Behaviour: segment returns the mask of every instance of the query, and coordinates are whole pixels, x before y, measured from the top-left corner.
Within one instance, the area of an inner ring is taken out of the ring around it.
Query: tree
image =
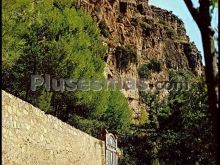
[[[113,91],[85,91],[78,90],[69,92],[66,90],[61,91],[47,90],[43,86],[36,89],[36,91],[32,91],[30,87],[31,83],[31,75],[40,75],[45,78],[46,74],[59,81],[59,78],[79,81],[83,79],[88,80],[100,80],[104,79],[104,62],[103,57],[106,52],[106,47],[102,45],[100,31],[93,19],[84,11],[73,6],[71,1],[67,0],[49,0],[40,2],[38,1],[33,2],[29,0],[11,0],[9,1],[3,0],[3,39],[4,43],[3,48],[3,89],[28,102],[50,114],[54,115],[63,121],[97,137],[99,136],[103,128],[109,129],[112,133],[121,134],[128,129],[132,118],[131,111],[125,98],[119,90]]]
[[[171,91],[168,97],[163,100],[159,99],[158,93],[146,92],[142,92],[141,95],[143,101],[149,108],[149,121],[145,124],[136,126],[133,124],[130,135],[123,137],[123,146],[124,156],[120,164],[150,165],[165,164],[173,165],[178,164],[216,164],[215,153],[212,147],[213,141],[213,134],[211,128],[210,120],[208,110],[207,87],[204,80],[194,76],[190,73],[184,72],[171,72],[170,75],[171,82],[178,82],[185,81],[189,82],[189,90],[180,89]]]
[[[201,5],[197,8],[193,7],[193,2],[190,0],[184,0],[185,3],[191,14],[198,26],[200,30],[202,38],[204,52],[205,60],[205,69],[206,81],[208,89],[208,95],[209,111],[211,115],[213,131],[214,131],[215,138],[215,142],[216,150],[220,149],[219,148],[219,126],[218,122],[219,112],[219,107],[218,103],[219,99],[218,94],[218,84],[217,57],[216,52],[217,52],[214,45],[214,31],[211,26],[211,20],[212,16],[211,14],[211,10],[218,5],[218,0],[199,0],[199,5]]]

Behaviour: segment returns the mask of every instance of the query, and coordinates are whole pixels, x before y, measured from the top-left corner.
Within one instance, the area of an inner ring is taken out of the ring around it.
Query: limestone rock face
[[[129,78],[134,79],[139,79],[138,69],[141,64],[147,63],[152,59],[160,62],[163,70],[158,73],[154,73],[146,80],[151,84],[160,81],[168,81],[170,77],[168,73],[170,69],[178,70],[183,69],[193,71],[198,77],[205,73],[201,60],[201,55],[194,43],[190,42],[185,30],[183,22],[171,12],[149,5],[147,1],[133,0],[90,0],[92,1],[83,0],[78,3],[94,18],[98,25],[102,22],[105,22],[109,34],[102,38],[103,42],[108,45],[108,52],[105,59],[106,61],[105,74],[106,78],[116,80]],[[117,67],[117,60],[115,52],[116,48],[120,46],[125,46],[127,45],[131,46],[136,51],[137,59],[136,63],[129,63],[128,67],[122,68]],[[138,89],[134,90],[125,90],[122,91],[127,99],[131,108],[136,112],[139,112],[144,105],[141,103]],[[168,92],[164,90],[160,92],[162,97]]]

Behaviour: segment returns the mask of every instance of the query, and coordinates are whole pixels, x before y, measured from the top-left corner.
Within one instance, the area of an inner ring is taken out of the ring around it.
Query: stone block
[[[24,115],[28,115],[28,111],[25,109],[24,108],[23,113]]]
[[[29,104],[17,98],[9,95],[3,92],[3,102],[7,97],[7,102],[14,103],[10,105],[3,103],[3,112],[3,143],[5,150],[3,148],[3,161],[7,164],[36,164],[51,164],[58,165],[62,164],[66,165],[73,164],[91,164],[101,165],[101,162],[97,160],[102,160],[103,155],[101,150],[102,146],[97,146],[92,145],[98,140],[94,138],[83,132],[82,132],[50,115],[47,115],[43,112]],[[85,154],[84,152],[88,152],[86,158],[78,158]]]

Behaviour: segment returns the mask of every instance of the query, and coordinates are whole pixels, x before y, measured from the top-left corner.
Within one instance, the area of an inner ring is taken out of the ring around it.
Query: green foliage
[[[14,0],[10,0],[8,1],[4,0],[2,3],[3,8],[2,9],[2,44],[2,65],[8,68],[11,68],[19,58],[22,52],[22,49],[25,44],[25,41],[21,38],[17,39],[20,36],[16,33],[25,29],[26,25],[29,21],[29,14],[32,12],[26,9],[28,6],[30,9],[30,2],[29,4],[27,0],[20,0],[18,4],[10,5],[14,3]],[[14,37],[15,35],[18,36],[18,37]]]
[[[142,78],[150,78],[151,72],[152,70],[152,72],[156,72],[158,73],[162,71],[162,66],[160,62],[155,60],[151,60],[149,63],[145,64],[141,64],[138,69],[138,73],[141,79]]]
[[[151,59],[148,65],[148,69],[152,70],[153,72],[157,72],[158,73],[162,71],[162,66],[160,62],[153,59],[152,61]]]
[[[107,121],[108,121],[108,125],[109,129],[110,130],[114,133],[121,134],[128,131],[131,122],[132,116],[132,112],[129,108],[127,102],[127,101],[123,95],[118,91],[112,91],[110,96],[107,110],[105,116],[104,120]]]
[[[134,26],[138,26],[142,21],[142,15],[139,13],[135,13],[134,17],[131,18],[131,24]]]
[[[157,162],[161,164],[197,164],[195,163],[204,164],[216,164],[215,155],[213,149],[213,135],[211,129],[210,115],[207,110],[208,106],[207,99],[207,88],[203,79],[192,76],[192,74],[184,71],[178,72],[172,71],[171,81],[187,81],[191,84],[189,90],[175,90],[171,91],[169,96],[164,100],[159,99],[158,93],[141,93],[142,101],[150,108],[149,115],[149,121],[147,124],[138,126],[133,126],[132,133],[123,138],[123,151],[125,156],[122,160],[122,162],[136,162],[133,164],[141,164],[145,165]]]
[[[148,64],[143,64],[141,65],[140,65],[138,69],[138,73],[141,79],[142,78],[149,78],[149,77],[151,73],[148,67]]]
[[[25,22],[17,20],[18,24],[12,25],[17,28],[22,24],[22,30],[16,31],[10,34],[15,41],[23,40],[25,44],[20,50],[21,54],[15,65],[12,67],[8,68],[7,65],[3,65],[4,81],[4,88],[12,93],[15,93],[23,99],[30,101],[37,106],[37,102],[38,93],[32,93],[29,86],[30,82],[30,76],[33,74],[38,74],[42,75],[49,74],[56,79],[61,78],[68,78],[70,77],[75,79],[86,78],[99,78],[103,77],[102,73],[103,73],[104,64],[101,57],[104,56],[105,48],[100,40],[99,33],[95,23],[92,20],[84,11],[66,7],[62,11],[53,5],[53,1],[45,1],[44,3],[40,3],[35,7],[32,15],[29,15],[31,22]],[[8,63],[10,63],[10,59],[2,57]],[[10,80],[16,77],[16,83]],[[8,39],[8,35],[5,35],[4,39]],[[32,98],[36,100],[28,100]]]
[[[131,63],[136,63],[137,61],[137,55],[136,50],[131,47],[130,45],[125,45],[127,46],[120,46],[116,47],[115,53],[117,65],[118,68],[127,68],[128,64]]]
[[[48,92],[44,90],[43,90],[40,95],[38,99],[38,107],[42,110],[46,112],[48,112],[50,109],[51,102],[52,96],[52,92]]]
[[[173,39],[177,38],[177,34],[175,30],[171,27],[166,29],[167,35],[169,37]]]
[[[68,123],[72,124],[76,127],[96,137],[100,135],[101,130],[105,128],[106,129],[117,135],[120,135],[126,133],[129,129],[130,124],[132,119],[132,112],[129,108],[126,100],[123,95],[120,91],[116,90],[117,91],[102,91],[91,94],[85,93],[86,96],[85,96],[77,102],[81,105],[74,108],[72,113],[74,113],[72,117],[69,118]],[[83,106],[84,110],[81,110]],[[98,102],[96,101],[99,100]]]
[[[4,0],[3,10],[4,14],[3,20],[4,24],[3,29],[4,34],[3,39],[5,43],[3,53],[3,89],[34,105],[68,123],[97,137],[100,135],[101,129],[106,128],[117,134],[121,134],[126,131],[129,127],[131,119],[131,112],[125,99],[122,93],[118,91],[105,91],[95,92],[91,91],[85,92],[78,90],[74,92],[63,91],[63,92],[46,91],[44,87],[40,87],[34,92],[30,90],[31,75],[42,75],[43,78],[47,73],[52,78],[59,80],[60,78],[67,79],[71,78],[77,81],[84,79],[86,80],[103,79],[104,65],[103,57],[104,57],[106,50],[100,39],[100,31],[94,21],[81,9],[75,9],[72,5],[70,1],[53,0],[43,1],[39,3],[33,3],[28,0],[11,0],[10,6],[8,2]]]
[[[36,106],[70,124],[98,138],[102,129],[107,129],[111,132],[117,134],[119,138],[119,146],[123,149],[124,157],[120,160],[122,164],[139,164],[143,165],[158,162],[168,164],[195,164],[196,161],[202,164],[215,164],[214,155],[212,149],[212,139],[213,139],[209,117],[207,110],[207,90],[203,80],[196,79],[190,74],[183,71],[180,73],[170,72],[170,82],[185,81],[190,82],[190,90],[184,90],[170,91],[168,98],[164,100],[160,100],[157,93],[141,93],[142,101],[150,108],[149,117],[145,110],[141,111],[140,124],[130,127],[132,116],[132,112],[129,108],[127,102],[122,93],[118,90],[114,91],[84,92],[80,91],[70,92],[52,92],[47,91],[41,87],[36,92],[30,91],[30,76],[34,74],[42,75],[49,74],[53,78],[57,79],[62,78],[71,78],[78,81],[81,79],[103,79],[104,63],[103,58],[105,54],[106,50],[100,39],[100,31],[97,27],[95,22],[81,9],[76,10],[68,0],[63,1],[59,0],[49,0],[38,3],[33,3],[28,0],[3,0],[3,34],[2,38],[3,42],[3,65],[2,69],[3,77],[3,85],[2,89],[7,91]],[[137,62],[137,55],[135,50],[130,46],[116,47],[117,67],[126,68],[128,64]],[[141,78],[145,76],[149,70],[155,72],[160,72],[162,68],[160,63],[154,60],[147,64],[139,71]],[[104,25],[100,26],[105,29]]]
[[[218,0],[211,0],[211,13],[213,14],[215,8],[218,8]]]
[[[102,122],[98,120],[94,119],[87,119],[76,115],[72,115],[70,119],[66,122],[73,125],[74,125],[74,127],[78,128],[83,131],[86,132],[91,135],[98,137],[100,136],[100,132],[105,128],[107,128],[105,124],[105,122]]]
[[[140,25],[142,28],[144,33],[147,34],[152,28],[153,27],[149,24],[145,22],[141,21],[140,24]]]
[[[54,0],[53,3],[54,6],[62,11],[66,9],[64,8],[72,8],[73,7],[73,3],[74,4],[78,1],[74,0],[73,1],[65,0],[61,0],[63,1],[59,0]]]
[[[105,37],[109,37],[110,36],[109,29],[105,21],[103,20],[99,23],[99,27],[101,31],[101,34]]]
[[[160,19],[159,23],[157,23],[160,27],[164,28],[168,37],[172,39],[176,39],[177,37],[177,33],[173,27],[171,26],[173,25],[168,23],[168,22],[161,20]]]
[[[185,82],[190,81],[190,82],[194,80],[193,76],[194,78],[194,76],[192,72],[185,70],[177,70],[179,71],[173,70],[169,70],[169,80],[171,83],[174,82]],[[173,92],[175,92],[174,90]]]
[[[170,26],[168,22],[161,19],[160,18],[159,23],[166,27],[169,27]]]
[[[139,114],[138,115],[135,119],[135,124],[138,125],[142,125],[147,123],[149,119],[148,113],[147,113],[146,109],[141,109]]]

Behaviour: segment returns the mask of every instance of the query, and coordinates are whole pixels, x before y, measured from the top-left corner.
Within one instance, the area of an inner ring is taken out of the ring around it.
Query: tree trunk
[[[201,32],[202,39],[204,52],[205,62],[205,70],[206,80],[208,91],[208,95],[209,111],[211,115],[212,128],[213,128],[215,150],[217,154],[217,152],[219,148],[219,129],[218,118],[219,114],[218,105],[218,93],[217,66],[217,59],[215,51],[214,40],[214,32],[211,27],[211,20],[210,9],[210,5],[208,2],[202,1],[200,3],[200,18],[202,18],[198,24]]]
[[[214,45],[212,36],[210,34],[211,29],[207,28],[208,29],[204,29],[202,33],[202,37],[204,50],[205,60],[206,65],[205,68],[206,80],[208,91],[208,95],[209,111],[211,114],[212,127],[213,129],[214,134],[216,151],[218,151],[219,145],[219,129],[218,118],[219,114],[218,105],[218,91],[217,72],[217,64],[216,66],[217,60],[215,54],[212,50]]]
[[[217,60],[214,43],[214,31],[212,30],[211,23],[211,16],[210,12],[211,2],[210,0],[199,0],[200,5],[199,10],[195,9],[191,0],[184,0],[184,1],[192,16],[196,22],[200,30],[202,38],[204,52],[205,62],[205,70],[206,80],[208,91],[208,97],[209,111],[211,115],[211,119],[213,132],[214,136],[214,148],[216,152],[216,156],[218,152],[219,148],[219,132],[218,115],[219,117],[218,103],[219,99],[218,98],[218,83],[217,72],[218,74],[217,65]],[[218,161],[218,157],[217,156],[215,161]]]

